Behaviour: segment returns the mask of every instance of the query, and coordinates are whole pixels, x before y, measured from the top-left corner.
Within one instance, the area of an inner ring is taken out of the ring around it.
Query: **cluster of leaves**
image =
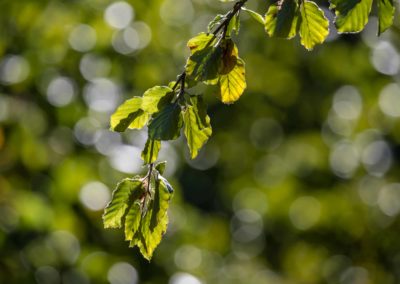
[[[268,36],[275,37],[292,38],[299,34],[303,46],[310,51],[316,45],[324,42],[329,33],[329,22],[323,11],[315,2],[307,0],[280,0],[270,4],[265,17],[244,7],[247,0],[236,1],[234,8],[224,15],[218,15],[210,22],[207,33],[201,33],[188,41],[187,45],[190,50],[185,69],[174,82],[170,82],[167,86],[156,86],[147,90],[142,97],[134,97],[124,102],[111,117],[111,129],[120,132],[130,129],[139,129],[148,126],[148,138],[141,156],[148,169],[146,176],[123,180],[114,192],[112,200],[105,209],[104,224],[106,228],[117,228],[125,226],[125,238],[129,241],[131,246],[138,246],[141,252],[149,260],[155,248],[159,244],[167,226],[167,211],[172,189],[166,179],[161,176],[165,163],[155,165],[162,141],[174,140],[180,137],[182,127],[192,159],[196,157],[199,151],[211,136],[212,130],[209,117],[201,95],[193,93],[192,88],[200,83],[217,86],[217,96],[224,104],[231,104],[238,100],[246,89],[245,70],[245,63],[239,56],[238,49],[231,37],[233,33],[238,33],[240,25],[240,12],[244,11],[264,26]],[[330,8],[335,10],[336,17],[335,22],[339,32],[360,32],[366,24],[372,5],[372,0],[332,0]],[[383,32],[393,23],[394,5],[391,0],[378,0],[379,33]]]
[[[290,39],[299,34],[302,44],[306,49],[311,50],[318,44],[322,44],[326,39],[329,34],[329,21],[322,10],[314,1],[306,0],[278,0],[270,5],[266,14],[264,17],[254,11],[244,8],[255,20],[264,25],[266,31],[269,36]],[[335,25],[339,33],[356,33],[362,31],[367,23],[372,9],[373,0],[330,0],[330,4],[329,8],[335,12]],[[395,11],[395,6],[393,0],[376,0],[378,15],[378,36],[389,28],[393,23]]]

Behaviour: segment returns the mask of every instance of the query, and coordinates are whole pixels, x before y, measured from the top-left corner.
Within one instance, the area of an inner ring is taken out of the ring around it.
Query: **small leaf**
[[[329,21],[325,16],[323,11],[317,6],[317,4],[311,1],[306,0],[301,3],[300,8],[300,13],[301,17],[299,34],[301,38],[301,44],[307,49],[311,51],[316,44],[320,44],[324,42],[329,33]]]
[[[163,107],[171,101],[174,95],[173,91],[170,87],[162,86],[156,86],[154,87],[149,89],[143,94],[141,109],[150,114],[156,113],[160,111]]]
[[[225,20],[225,15],[219,14],[217,14],[215,18],[211,21],[209,23],[207,28],[209,33],[211,33],[214,29],[215,27],[221,23],[224,18]]]
[[[123,218],[129,206],[130,201],[135,199],[139,197],[143,193],[142,182],[138,177],[134,179],[125,179],[118,184],[112,195],[112,199],[106,207],[104,211],[103,218],[104,228],[120,228],[122,225]]]
[[[150,122],[149,127],[149,138],[156,140],[172,140],[178,138],[180,134],[180,129],[182,128],[183,120],[182,122],[181,109],[178,104],[168,104],[159,112],[155,115],[154,119]]]
[[[297,1],[293,0],[281,0],[276,3],[270,6],[265,17],[265,29],[267,33],[270,37],[279,37],[289,39],[293,38],[297,34],[298,16],[298,6]]]
[[[164,162],[160,162],[155,165],[155,169],[159,172],[160,175],[164,174],[164,173],[166,166],[166,161],[162,161]]]
[[[360,32],[364,28],[368,21],[368,19],[372,6],[373,0],[330,0],[331,4],[330,8],[335,10],[336,17],[335,22],[337,29],[339,33],[351,33]]]
[[[248,9],[245,7],[241,7],[242,10],[246,12],[255,20],[259,23],[263,25],[265,25],[265,21],[263,17],[263,16],[256,12],[252,10]]]
[[[212,129],[210,123],[210,119],[206,112],[206,109],[201,98],[202,97],[192,97],[191,100],[192,105],[189,105],[186,109],[183,114],[184,124],[184,131],[187,141],[188,146],[191,154],[191,158],[194,159],[198,154],[198,152],[208,140],[212,133]]]
[[[243,93],[246,87],[245,72],[245,65],[242,59],[238,58],[235,66],[229,74],[221,75],[219,82],[220,90],[219,97],[224,104],[230,104],[238,100]]]
[[[393,25],[394,16],[395,12],[395,7],[393,1],[394,0],[377,0],[378,2],[378,14],[379,20],[378,35],[382,34],[383,32]]]
[[[134,97],[126,101],[120,106],[118,108],[115,112],[111,117],[111,121],[110,122],[112,130],[116,131],[121,132],[125,131],[128,127],[138,129],[144,127],[149,119],[149,115],[145,113],[141,110],[142,98],[140,97]]]
[[[167,211],[169,206],[169,202],[172,196],[169,192],[165,183],[161,180],[157,180],[155,184],[154,198],[150,202],[145,215],[142,219],[139,230],[135,235],[130,244],[132,246],[137,245],[139,248],[141,253],[146,259],[150,260],[156,247],[158,246],[163,236],[167,229],[168,219]]]
[[[159,151],[161,147],[161,141],[157,140],[148,139],[145,145],[145,147],[143,151],[142,152],[141,157],[145,163],[145,164],[149,164],[155,162],[157,159]]]
[[[240,22],[239,15],[237,12],[231,19],[229,23],[227,28],[227,32],[226,34],[227,36],[231,36],[233,32],[237,35],[238,35],[240,27]]]

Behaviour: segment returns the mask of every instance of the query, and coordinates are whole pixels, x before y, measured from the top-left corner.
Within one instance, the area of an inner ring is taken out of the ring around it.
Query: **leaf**
[[[160,175],[164,174],[164,173],[166,166],[166,161],[162,161],[164,162],[160,162],[155,165],[155,169],[159,172]]]
[[[139,201],[135,201],[131,206],[128,211],[125,218],[125,240],[130,241],[132,240],[135,234],[138,230],[140,225],[141,217],[141,204]]]
[[[203,81],[209,83],[218,78],[218,71],[220,63],[222,56],[222,50],[220,46],[214,46],[215,40],[215,36],[209,34],[201,33],[188,41],[187,45],[191,52],[191,56],[188,58],[185,69],[187,74],[188,80]]]
[[[208,46],[210,46],[214,43],[215,37],[215,36],[211,34],[201,33],[196,36],[188,41],[187,45],[190,50],[191,54],[193,54],[198,51],[203,49]]]
[[[222,49],[222,59],[220,63],[220,66],[218,71],[219,75],[226,74],[232,71],[233,69],[236,65],[238,57],[238,50],[236,46],[233,41],[229,38],[221,41],[220,45]],[[216,83],[219,81],[215,82]]]
[[[140,178],[135,178],[133,179],[125,179],[118,183],[117,187],[113,192],[111,200],[104,210],[103,218],[104,228],[119,228],[122,226],[123,218],[129,206],[130,200],[137,198],[143,193],[142,182]]]
[[[216,47],[212,46],[206,46],[206,47],[195,52],[190,56],[186,65],[186,70],[187,76],[191,78],[196,81],[210,81],[214,80],[218,78],[218,72],[220,64],[222,57],[222,48],[219,46]]]
[[[180,134],[180,129],[182,128],[183,120],[182,122],[181,109],[178,104],[168,104],[159,112],[155,115],[154,119],[150,122],[149,127],[149,138],[156,140],[172,140],[178,138]]]
[[[368,17],[371,10],[373,0],[331,0],[331,4],[330,8],[335,10],[336,17],[335,22],[337,29],[339,33],[351,33],[360,32],[364,28],[368,21]]]
[[[142,152],[141,157],[145,163],[145,164],[149,164],[155,162],[157,159],[159,151],[161,147],[161,141],[158,140],[148,139],[145,145],[145,147],[143,151]]]
[[[252,10],[248,9],[245,7],[241,7],[241,9],[247,13],[255,20],[259,23],[263,25],[265,25],[265,21],[263,17],[263,16],[256,12]]]
[[[211,33],[217,25],[219,25],[225,17],[225,15],[219,14],[217,14],[215,18],[211,21],[209,23],[207,28],[209,33]]]
[[[142,98],[140,97],[134,97],[126,101],[120,106],[118,108],[115,112],[111,117],[110,123],[112,131],[124,132],[128,127],[130,128],[139,129],[145,126],[150,117],[146,113],[141,110]]]
[[[317,4],[311,1],[306,0],[301,3],[300,8],[300,14],[301,16],[299,33],[301,38],[301,43],[307,50],[312,50],[316,44],[320,44],[324,42],[329,33],[329,21],[325,16],[323,11],[317,6]]]
[[[240,22],[239,15],[237,12],[231,19],[229,23],[227,28],[227,32],[226,35],[230,37],[234,31],[236,35],[238,35],[240,27]]]
[[[201,98],[196,96],[191,98],[192,105],[189,105],[186,109],[183,114],[184,126],[184,131],[187,141],[188,146],[191,154],[191,158],[194,159],[198,154],[198,152],[202,147],[208,140],[212,133],[212,129],[210,123],[210,119],[206,112],[206,109]]]
[[[297,33],[297,28],[299,16],[298,15],[298,6],[297,1],[293,0],[279,0],[276,4],[272,4],[269,8],[265,17],[265,29],[267,33],[270,37],[279,37],[289,39],[293,38]]]
[[[383,32],[393,25],[394,16],[395,12],[395,7],[393,1],[394,0],[378,0],[378,14],[379,20],[378,31],[378,35],[382,34]]]
[[[246,87],[245,72],[245,65],[242,59],[238,58],[235,66],[229,74],[221,75],[219,81],[220,91],[219,96],[222,102],[226,104],[230,104],[238,100],[243,93]]]
[[[173,90],[169,87],[163,86],[156,86],[154,87],[149,89],[143,94],[141,109],[150,114],[156,113],[160,111],[163,107],[171,101],[174,95],[174,94]]]
[[[169,192],[165,183],[159,179],[155,184],[154,198],[149,203],[145,216],[142,218],[139,230],[136,233],[131,241],[130,246],[138,245],[141,253],[146,259],[150,260],[156,247],[157,247],[167,229],[168,219],[167,211],[169,206],[169,202],[172,196]]]

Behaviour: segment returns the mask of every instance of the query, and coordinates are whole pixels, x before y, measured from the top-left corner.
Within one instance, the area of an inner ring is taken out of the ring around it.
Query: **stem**
[[[248,0],[241,0],[237,2],[236,2],[232,10],[228,12],[224,21],[214,30],[213,35],[215,36],[220,32],[222,28],[226,29],[229,24],[229,23],[233,17],[241,8]]]

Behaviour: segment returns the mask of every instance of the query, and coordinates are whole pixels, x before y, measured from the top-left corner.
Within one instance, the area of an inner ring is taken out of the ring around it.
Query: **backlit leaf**
[[[255,20],[259,23],[263,25],[265,24],[265,20],[264,20],[263,16],[256,12],[252,10],[245,8],[247,7],[242,7],[241,9],[246,12]]]
[[[378,35],[379,35],[389,28],[393,23],[395,8],[393,1],[394,0],[377,0],[378,6],[378,12],[379,22]]]
[[[196,96],[191,98],[192,105],[189,105],[186,109],[183,114],[184,124],[184,131],[187,141],[188,146],[191,154],[191,158],[194,159],[198,154],[198,152],[202,147],[208,140],[212,133],[212,129],[210,123],[210,119],[206,112],[206,109],[203,102],[201,98]]]
[[[212,34],[201,33],[199,34],[188,41],[187,45],[190,50],[191,54],[193,54],[198,51],[203,49],[208,46],[212,46],[214,42],[215,38],[216,37]]]
[[[138,245],[141,253],[146,259],[150,260],[156,247],[157,247],[167,229],[168,221],[168,217],[167,212],[172,195],[163,181],[159,179],[155,184],[154,196],[152,200],[150,200],[145,216],[142,218],[139,230],[131,241],[130,246]]]
[[[301,39],[301,43],[306,49],[311,50],[316,44],[320,44],[324,42],[329,33],[329,22],[324,13],[314,2],[305,0],[301,3],[300,8],[300,14],[301,16],[299,32]]]
[[[221,75],[219,82],[220,90],[219,97],[224,104],[230,104],[238,100],[243,93],[246,87],[245,72],[245,65],[242,59],[238,58],[235,66],[229,74]]]
[[[140,225],[141,217],[141,204],[139,201],[135,201],[131,206],[128,211],[128,212],[125,217],[125,228],[124,226],[125,232],[125,240],[130,241],[132,240],[135,234],[138,230]]]
[[[297,27],[299,18],[298,13],[298,6],[297,1],[293,0],[281,0],[276,3],[271,5],[270,6],[265,17],[265,29],[268,35],[274,37],[272,36],[290,39],[294,37],[297,33]]]
[[[142,182],[138,177],[134,179],[125,179],[118,184],[112,195],[112,199],[106,207],[104,211],[103,218],[104,228],[120,228],[122,225],[123,218],[129,206],[131,200],[143,193]]]
[[[145,126],[150,116],[141,110],[142,101],[142,97],[134,97],[126,101],[120,106],[118,108],[112,116],[110,121],[111,129],[115,131],[121,132],[125,131],[128,127],[130,128],[139,129]]]
[[[161,175],[165,173],[164,172],[166,167],[166,161],[162,161],[164,162],[160,162],[155,165],[155,168]]]
[[[172,100],[174,94],[172,89],[168,87],[164,86],[156,86],[150,89],[149,89],[144,93],[142,101],[141,109],[151,114],[158,112],[167,104]]]
[[[330,0],[331,4],[330,8],[335,10],[336,17],[335,22],[337,29],[339,33],[349,33],[360,32],[364,28],[368,21],[368,17],[370,13],[372,5],[373,0]]]
[[[149,127],[149,138],[156,140],[172,140],[178,138],[180,134],[180,130],[183,124],[181,113],[181,109],[179,105],[171,103],[167,105],[159,112],[155,115],[154,119],[150,122]]]
[[[145,145],[145,147],[143,151],[142,152],[141,157],[147,165],[148,164],[155,162],[157,159],[159,151],[161,147],[161,141],[157,140],[148,139]]]

